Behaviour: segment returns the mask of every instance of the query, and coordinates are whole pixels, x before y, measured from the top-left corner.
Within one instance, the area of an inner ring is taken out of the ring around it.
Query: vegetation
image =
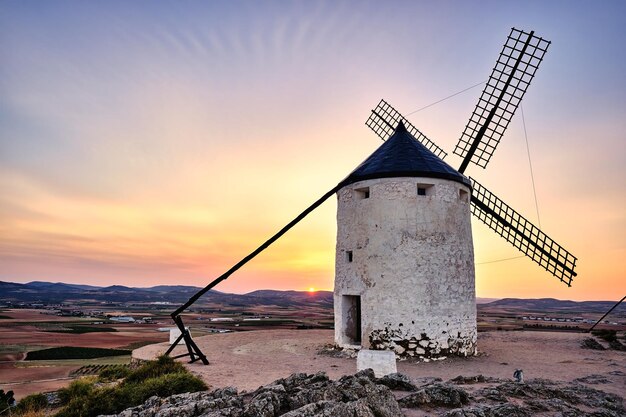
[[[13,405],[15,401],[13,397],[14,395],[13,391],[11,391],[5,392],[4,390],[0,390],[0,415],[4,414],[9,408],[9,407]]]
[[[194,392],[208,389],[203,381],[188,372],[183,365],[168,357],[163,356],[154,361],[147,362],[135,370],[130,370],[126,367],[109,368],[102,372],[98,378],[85,378],[74,381],[66,388],[59,391],[59,395],[63,408],[57,413],[55,417],[86,417],[118,413],[127,408],[139,405],[152,396],[156,395],[163,397],[186,392]],[[120,376],[125,377],[121,383],[114,385],[100,386],[98,382],[117,380]]]
[[[47,397],[43,394],[33,394],[25,397],[16,404],[16,403],[13,397],[13,391],[4,392],[4,390],[0,390],[0,415],[4,416],[35,417],[43,417],[48,404]]]
[[[39,350],[30,352],[27,353],[26,360],[51,360],[74,359],[89,359],[115,356],[130,355],[131,351],[127,350],[98,348],[76,347],[72,347],[64,346]]]
[[[29,416],[40,415],[45,410],[48,405],[47,397],[43,394],[39,393],[29,395],[21,399],[17,405],[16,409],[14,414],[21,416]]]
[[[616,331],[614,330],[599,329],[597,330],[593,330],[592,333],[593,335],[598,337],[608,342],[612,342],[617,341],[617,338]]]
[[[131,373],[131,369],[127,366],[123,365],[112,365],[108,366],[99,373],[98,380],[101,382],[110,382],[118,380],[124,378],[128,377]]]
[[[70,325],[67,327],[57,329],[53,329],[43,330],[46,332],[60,333],[81,334],[89,333],[106,332],[117,332],[116,328],[97,326],[74,325]]]

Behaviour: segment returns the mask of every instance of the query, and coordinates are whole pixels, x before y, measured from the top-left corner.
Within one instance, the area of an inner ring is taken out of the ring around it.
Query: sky
[[[449,154],[445,161],[457,168],[461,158],[451,154],[482,90],[482,85],[418,112],[412,112],[487,79],[511,27],[534,31],[552,44],[522,103],[539,211],[536,207],[521,111],[517,112],[487,169],[471,166],[465,171],[578,257],[578,276],[569,289],[475,219],[473,225],[478,297],[548,297],[577,300],[619,300],[626,292],[626,167],[626,110],[626,4],[622,1],[389,1],[385,2],[343,1],[5,1],[0,2],[0,280],[22,282],[37,280],[98,285],[118,284],[141,287],[165,284],[205,286],[264,241],[341,180],[382,143],[364,124],[370,112],[383,97]],[[332,198],[271,247],[215,289],[239,293],[263,289],[333,289],[337,199]]]

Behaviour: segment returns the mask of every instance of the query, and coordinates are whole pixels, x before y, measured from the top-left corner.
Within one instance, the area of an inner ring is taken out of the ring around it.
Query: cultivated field
[[[0,345],[0,389],[13,390],[18,399],[31,393],[55,390],[66,385],[89,365],[130,363],[130,354],[125,356],[106,356],[88,359],[27,360],[27,353],[53,347],[70,347],[120,349],[132,350],[144,345],[169,340],[169,333],[158,330],[173,327],[168,310],[162,310],[151,305],[115,306],[104,307],[100,304],[92,305],[82,303],[71,308],[75,311],[89,312],[96,309],[102,314],[117,316],[131,316],[138,320],[147,317],[151,318],[152,323],[116,323],[104,318],[61,316],[56,315],[58,310],[48,309],[7,309],[0,311]],[[305,309],[276,306],[228,306],[207,304],[193,313],[185,315],[185,324],[191,328],[194,337],[221,332],[244,332],[255,329],[269,329],[328,328],[332,325],[332,309],[313,306]]]
[[[15,391],[17,399],[30,393],[54,390],[65,385],[73,378],[69,375],[83,366],[99,363],[130,363],[130,355],[109,357],[102,357],[95,359],[31,360],[25,360],[27,353],[51,347],[75,347],[125,349],[131,349],[147,344],[168,340],[167,333],[157,332],[159,324],[134,324],[104,323],[102,319],[57,316],[46,310],[22,309],[10,309],[0,312],[4,319],[0,319],[0,389]]]

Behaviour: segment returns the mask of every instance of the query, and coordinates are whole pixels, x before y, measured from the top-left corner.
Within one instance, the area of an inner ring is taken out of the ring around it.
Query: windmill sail
[[[463,173],[470,161],[485,169],[502,136],[520,103],[534,76],[551,42],[534,35],[534,30],[529,33],[513,28],[506,41],[494,67],[490,77],[468,122],[454,150],[454,154],[458,155],[464,159],[459,171]]]
[[[420,143],[440,158],[444,159],[448,154],[440,148],[423,134],[414,126],[400,113],[396,110],[384,100],[381,100],[375,109],[373,109],[366,123],[383,141],[386,141],[394,132],[400,121],[402,121],[409,133],[415,137]]]
[[[561,246],[479,183],[471,178],[473,190],[471,201],[471,211],[475,216],[510,243],[542,267],[569,286],[576,275],[575,269],[577,258]]]

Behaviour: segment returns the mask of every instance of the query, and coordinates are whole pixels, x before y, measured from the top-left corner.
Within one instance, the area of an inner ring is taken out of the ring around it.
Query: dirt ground
[[[623,396],[626,391],[626,352],[589,350],[580,348],[580,342],[588,334],[528,331],[502,332],[479,332],[479,355],[468,358],[449,358],[442,361],[422,362],[398,361],[398,371],[413,378],[438,377],[446,380],[461,375],[465,376],[482,375],[501,378],[511,378],[515,369],[523,369],[525,379],[542,378],[570,382],[578,378],[601,374],[611,382],[600,385],[596,384],[592,387]],[[356,372],[356,359],[335,357],[318,353],[323,346],[333,343],[333,330],[267,330],[211,335],[194,339],[211,363],[207,367],[200,362],[187,365],[190,370],[200,376],[213,387],[234,386],[241,390],[252,390],[295,372],[313,373],[324,370],[332,379]],[[143,347],[133,351],[133,358],[151,359],[167,350],[167,342]],[[177,347],[173,354],[184,353],[183,347]]]
[[[0,363],[0,388],[6,391],[13,390],[17,401],[27,395],[38,392],[45,392],[57,390],[68,385],[70,380],[69,373],[81,366],[54,366],[17,368],[10,362]]]
[[[58,316],[50,311],[38,309],[9,309],[4,311],[0,314],[12,317],[8,319],[2,319],[0,323],[11,323],[28,321],[29,322],[39,322],[48,321],[61,322],[70,320],[74,321],[87,320],[85,319],[76,317]]]

